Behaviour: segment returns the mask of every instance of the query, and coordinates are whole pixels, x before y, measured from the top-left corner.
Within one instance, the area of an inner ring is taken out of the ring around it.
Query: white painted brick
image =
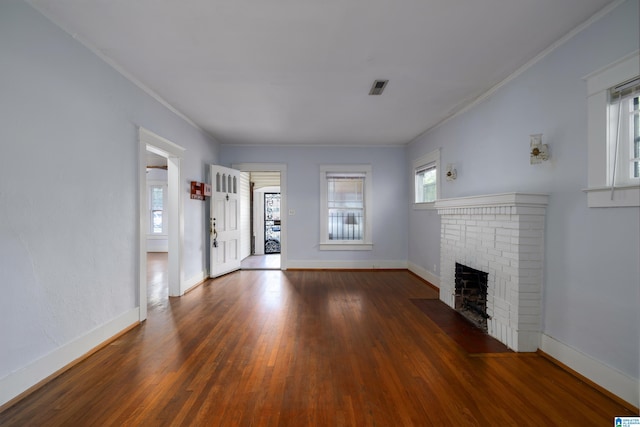
[[[542,247],[541,246],[523,245],[519,245],[519,252],[522,254],[540,254],[542,249]]]
[[[542,276],[542,273],[541,269],[522,269],[521,268],[519,277],[522,278],[528,278],[541,280]]]
[[[538,283],[534,284],[526,284],[520,283],[519,288],[520,292],[523,293],[539,293],[540,286]]]
[[[510,345],[507,346],[512,349],[517,349],[518,345],[518,339],[519,335],[517,330],[516,329],[512,329],[511,332],[511,341]]]
[[[512,277],[517,277],[518,273],[518,269],[514,268],[509,265],[504,265],[502,268],[503,273],[507,274]]]
[[[494,249],[488,249],[487,253],[490,255],[495,256],[493,257],[498,257],[502,256],[502,251],[501,251]]]
[[[489,273],[487,304],[487,311],[491,317],[488,321],[488,329],[490,334],[514,349],[527,348],[539,342],[539,333],[544,230],[544,208],[534,208],[518,206],[497,206],[481,208],[455,208],[438,211],[441,215],[441,291],[446,292],[444,296],[453,302],[454,263],[458,262]]]
[[[521,237],[519,243],[520,245],[524,245],[539,246],[542,244],[542,238],[540,237]]]
[[[495,243],[495,247],[497,250],[506,251],[511,251],[513,246],[508,243],[497,242]]]
[[[524,294],[519,294],[517,304],[521,307],[530,307],[537,308],[541,311],[541,297],[540,293],[537,293],[537,299],[535,293],[528,293]],[[530,295],[532,298],[523,298],[523,295]]]
[[[527,271],[527,272],[532,271],[534,271],[538,273],[542,270],[542,261],[540,260],[536,261],[520,260],[520,268]],[[525,275],[530,276],[530,273]]]
[[[512,240],[512,237],[507,235],[496,235],[495,238],[496,245],[507,243],[505,244],[510,244],[514,243]],[[517,241],[515,242],[517,244]]]
[[[539,317],[540,314],[540,310],[539,305],[534,307],[532,306],[525,306],[521,304],[520,304],[518,309],[518,313],[521,315],[528,315],[535,316]]]
[[[511,236],[513,230],[509,229],[501,228],[496,228],[495,231],[496,236]]]

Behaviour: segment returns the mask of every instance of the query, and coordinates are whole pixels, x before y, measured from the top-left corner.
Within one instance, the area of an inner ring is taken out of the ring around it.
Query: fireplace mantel
[[[524,193],[512,192],[514,193],[506,193],[486,195],[472,196],[446,199],[442,199],[435,202],[435,208],[439,210],[467,208],[479,208],[514,207],[545,207],[548,203],[548,195],[544,194]]]
[[[512,192],[508,193],[445,199],[436,202],[435,206],[441,218],[440,300],[455,308],[454,298],[455,288],[455,263],[461,263],[474,269],[488,273],[487,314],[491,317],[487,323],[488,333],[516,351],[536,352],[540,341],[541,304],[543,273],[544,226],[548,195]]]

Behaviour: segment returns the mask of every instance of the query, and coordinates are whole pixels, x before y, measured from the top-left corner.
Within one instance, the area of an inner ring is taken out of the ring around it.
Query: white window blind
[[[365,175],[360,173],[341,173],[327,172],[327,181],[328,189],[327,193],[328,207],[328,236],[329,240],[355,240],[359,241],[363,240],[363,228],[365,219],[364,200]]]
[[[372,250],[372,169],[370,165],[321,165],[320,170],[321,183],[320,200],[320,250]]]
[[[434,202],[437,197],[437,170],[436,163],[434,162],[418,167],[415,171],[415,203],[423,203]]]
[[[607,167],[607,181],[612,190],[612,196],[616,186],[632,185],[637,183],[640,178],[640,130],[639,125],[640,77],[636,77],[609,89],[607,152],[608,156]]]

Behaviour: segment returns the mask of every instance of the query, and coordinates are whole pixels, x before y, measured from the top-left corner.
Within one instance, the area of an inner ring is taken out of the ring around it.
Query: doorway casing
[[[184,154],[184,148],[145,129],[140,126],[139,131],[139,258],[139,320],[144,321],[147,316],[147,255],[146,238],[149,225],[146,189],[146,152],[150,151],[167,159],[168,197],[168,270],[169,296],[182,296],[182,263],[184,222],[180,189],[181,175],[181,165]]]
[[[280,183],[281,203],[280,207],[281,211],[281,251],[280,255],[281,263],[281,270],[286,270],[288,258],[287,255],[287,220],[288,216],[287,201],[287,165],[282,163],[240,163],[238,164],[233,164],[231,168],[244,172],[280,172]]]

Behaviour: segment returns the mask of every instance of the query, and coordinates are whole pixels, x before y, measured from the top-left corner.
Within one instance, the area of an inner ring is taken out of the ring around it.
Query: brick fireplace
[[[488,333],[515,351],[524,352],[537,351],[540,341],[540,330],[544,251],[544,223],[548,196],[539,194],[508,193],[502,194],[446,199],[435,202],[441,222],[440,299],[455,309],[455,284],[456,262],[487,274],[486,313],[488,317],[486,324]]]

